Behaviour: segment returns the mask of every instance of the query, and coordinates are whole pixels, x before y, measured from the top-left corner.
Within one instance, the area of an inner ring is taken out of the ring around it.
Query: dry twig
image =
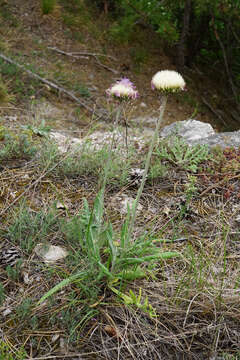
[[[202,100],[205,105],[210,109],[213,114],[215,114],[224,125],[227,126],[227,125],[224,119],[219,113],[219,112],[215,110],[209,102],[207,102],[207,101],[202,95]]]
[[[88,56],[90,56],[94,57],[98,65],[104,68],[109,71],[114,72],[112,73],[116,74],[120,73],[118,71],[107,66],[101,63],[98,57],[99,56],[103,56],[111,58],[115,60],[117,60],[116,59],[110,56],[102,54],[86,52],[66,52],[55,47],[47,47],[50,49],[64,55],[75,58],[76,59],[88,59]]]
[[[98,119],[103,118],[101,117],[107,116],[106,112],[101,110],[101,113],[90,107],[84,102],[77,97],[70,91],[69,91],[62,87],[38,75],[27,69],[22,65],[0,53],[0,58],[9,63],[14,65],[19,68],[23,71],[27,73],[30,77],[34,78],[40,81],[54,89],[65,94],[70,98],[75,101],[81,106],[83,107],[92,114],[96,115]]]

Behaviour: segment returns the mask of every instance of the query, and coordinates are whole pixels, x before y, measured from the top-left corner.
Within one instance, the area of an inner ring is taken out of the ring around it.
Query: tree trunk
[[[184,66],[185,66],[187,53],[186,55],[186,42],[189,34],[190,18],[191,10],[192,0],[185,0],[184,14],[183,19],[183,25],[180,37],[180,39],[177,45],[177,65],[180,71]]]

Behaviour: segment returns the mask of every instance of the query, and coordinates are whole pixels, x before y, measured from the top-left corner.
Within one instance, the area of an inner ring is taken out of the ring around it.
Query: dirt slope
[[[123,45],[112,41],[109,31],[110,25],[105,15],[89,14],[86,8],[82,8],[82,13],[74,13],[74,7],[67,10],[66,2],[62,1],[51,15],[43,15],[41,10],[39,1],[11,0],[7,3],[2,1],[2,5],[5,10],[4,20],[0,28],[2,35],[2,53],[15,57],[19,63],[34,69],[36,73],[41,75],[68,90],[73,91],[76,96],[87,102],[92,109],[97,106],[107,109],[105,91],[113,82],[122,77],[128,77],[134,82],[140,93],[140,97],[132,107],[130,118],[141,116],[146,117],[156,115],[159,105],[159,100],[150,87],[151,78],[158,71],[164,69],[175,69],[172,58],[167,56],[159,39],[147,30],[137,33],[132,43]],[[75,102],[70,100],[61,93],[56,94],[52,89],[45,85],[40,83],[22,97],[21,90],[16,90],[15,82],[5,75],[11,91],[21,103],[21,108],[29,109],[29,103],[39,106],[36,110],[47,119],[52,127],[56,128],[79,131],[91,122],[92,116]],[[165,115],[165,124],[193,117],[198,120],[211,123],[217,130],[223,126],[216,117],[203,103],[201,98],[203,91],[200,85],[205,81],[209,81],[199,72],[187,69],[183,73],[189,90],[180,96],[170,98]],[[79,58],[65,55],[59,51],[78,54]],[[24,83],[29,82],[29,77],[24,75]],[[218,99],[218,95],[213,92],[212,96]],[[23,117],[20,121],[29,121]],[[88,55],[81,55],[87,51]],[[103,56],[94,56],[99,53]]]

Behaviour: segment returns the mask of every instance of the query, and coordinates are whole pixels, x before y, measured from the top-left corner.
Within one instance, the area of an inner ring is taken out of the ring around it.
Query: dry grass
[[[239,177],[236,173],[218,174],[219,182],[212,180],[215,175],[209,175],[209,169],[216,170],[216,164],[209,162],[204,165],[208,171],[197,173],[196,192],[189,203],[188,208],[182,211],[186,197],[187,172],[172,167],[171,177],[154,180],[153,184],[148,183],[142,199],[143,211],[137,220],[136,228],[138,233],[148,232],[152,234],[153,241],[164,251],[179,251],[182,255],[180,259],[159,261],[149,273],[149,278],[128,283],[121,289],[126,295],[131,288],[137,295],[142,288],[142,302],[146,297],[158,316],[151,318],[148,314],[133,306],[128,306],[114,296],[103,281],[98,285],[99,289],[89,286],[89,292],[82,293],[81,286],[77,283],[68,286],[41,305],[36,305],[39,298],[55,285],[75,271],[78,265],[72,257],[64,263],[46,266],[37,258],[32,249],[28,250],[23,246],[24,238],[28,233],[28,229],[22,230],[22,238],[15,237],[15,245],[21,249],[24,261],[15,278],[11,272],[3,268],[0,275],[6,297],[1,308],[2,315],[1,326],[3,338],[13,352],[23,344],[29,358],[30,354],[35,359],[74,359],[80,356],[87,359],[207,359],[222,354],[236,354],[239,347],[239,254],[239,235],[237,219],[239,211],[238,199],[239,193]],[[78,213],[84,196],[92,203],[97,191],[96,185],[88,178],[58,178],[54,175],[40,170],[34,161],[19,168],[10,169],[6,167],[1,172],[1,237],[8,245],[12,240],[9,228],[19,214],[19,200],[23,197],[32,216],[43,209],[43,213],[48,213],[52,203],[60,198],[67,208],[56,211],[53,216],[53,224],[49,227],[42,240],[74,249],[75,245],[67,240],[59,225],[61,221],[68,222],[72,216]],[[107,212],[117,230],[121,224],[120,217],[116,218],[117,210],[108,199],[113,196],[117,189],[110,187],[105,197]],[[123,191],[134,197],[137,189],[132,187]],[[34,234],[34,243],[38,242],[41,234],[41,227]],[[10,315],[3,315],[7,308],[11,310]],[[42,227],[47,220],[42,216]],[[159,239],[166,239],[162,243]]]

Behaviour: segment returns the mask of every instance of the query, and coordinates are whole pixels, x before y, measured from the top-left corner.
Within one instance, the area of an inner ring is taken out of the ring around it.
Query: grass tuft
[[[43,14],[46,15],[52,13],[54,11],[56,4],[56,0],[41,0],[41,9]]]

